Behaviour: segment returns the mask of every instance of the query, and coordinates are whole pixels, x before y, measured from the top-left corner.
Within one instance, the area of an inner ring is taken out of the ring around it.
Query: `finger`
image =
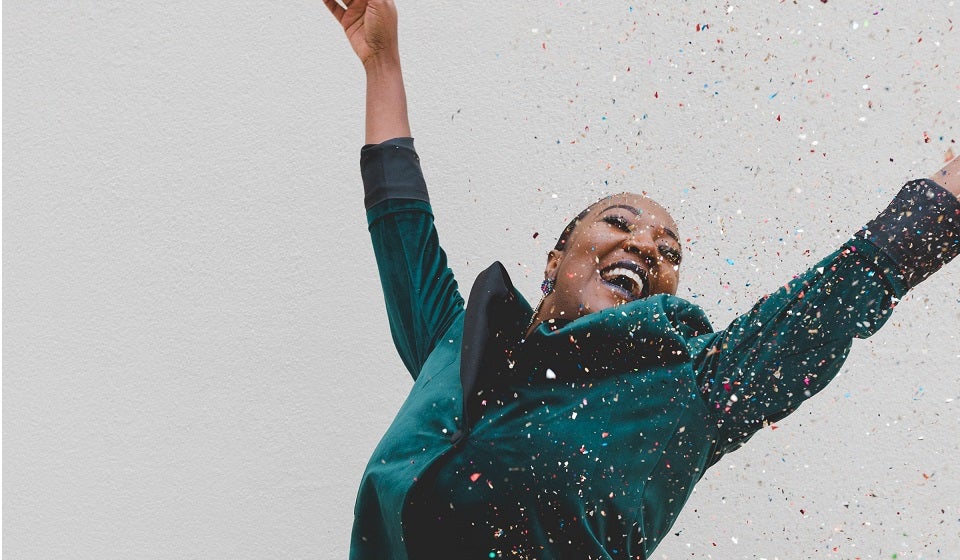
[[[324,0],[324,3],[336,19],[339,21],[341,20],[346,10],[346,6],[341,5],[337,0]]]

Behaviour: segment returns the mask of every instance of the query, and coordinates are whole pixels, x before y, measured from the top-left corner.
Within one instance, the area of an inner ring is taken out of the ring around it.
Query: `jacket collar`
[[[517,344],[532,316],[532,307],[514,287],[503,265],[498,260],[478,276],[471,290],[466,311],[461,349],[460,377],[463,393],[463,409],[462,426],[469,428],[479,415],[479,405],[475,397],[478,392],[496,385],[500,377],[506,375],[504,367],[510,354]]]
[[[713,331],[701,308],[675,296],[660,294],[594,313],[563,324],[539,325],[520,348],[521,338],[533,315],[532,307],[515,288],[502,264],[496,261],[478,276],[471,290],[466,311],[461,350],[460,372],[463,410],[460,430],[452,437],[455,443],[468,433],[471,426],[481,415],[483,398],[494,389],[508,385],[507,375],[523,375],[525,384],[554,383],[580,378],[642,371],[647,368],[680,366],[691,361],[687,340]]]

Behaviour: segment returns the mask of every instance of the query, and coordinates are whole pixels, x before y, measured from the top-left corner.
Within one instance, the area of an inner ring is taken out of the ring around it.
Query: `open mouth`
[[[603,282],[626,299],[631,300],[648,296],[647,272],[635,262],[624,260],[608,266],[599,272]]]

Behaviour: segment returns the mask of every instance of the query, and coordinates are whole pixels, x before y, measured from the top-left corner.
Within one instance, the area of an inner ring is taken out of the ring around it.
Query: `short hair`
[[[553,250],[563,251],[568,241],[579,222],[596,206],[600,203],[604,201],[620,195],[631,195],[640,196],[646,199],[651,200],[645,194],[641,195],[624,191],[622,192],[605,196],[599,199],[588,206],[569,222],[562,232]],[[655,205],[663,207],[654,201],[652,201]]]
[[[592,209],[597,204],[604,199],[601,199],[591,204],[570,221],[564,229],[559,237],[557,242],[554,247],[554,250],[563,251],[568,241],[577,225]]]

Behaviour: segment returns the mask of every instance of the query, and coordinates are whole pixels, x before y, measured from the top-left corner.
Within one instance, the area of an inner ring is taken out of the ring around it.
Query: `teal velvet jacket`
[[[700,477],[724,454],[736,449],[766,424],[785,417],[835,377],[854,339],[870,336],[887,320],[897,299],[959,251],[960,203],[932,181],[909,182],[915,196],[897,195],[919,215],[907,224],[895,205],[833,253],[762,300],[722,331],[714,331],[701,307],[672,295],[656,295],[550,327],[541,324],[525,341],[521,338],[533,312],[497,262],[477,278],[466,307],[439,243],[412,138],[364,147],[361,156],[368,220],[394,342],[415,384],[366,466],[356,504],[350,558],[575,558],[647,558],[667,533]],[[917,221],[934,214],[947,216],[932,227]]]

